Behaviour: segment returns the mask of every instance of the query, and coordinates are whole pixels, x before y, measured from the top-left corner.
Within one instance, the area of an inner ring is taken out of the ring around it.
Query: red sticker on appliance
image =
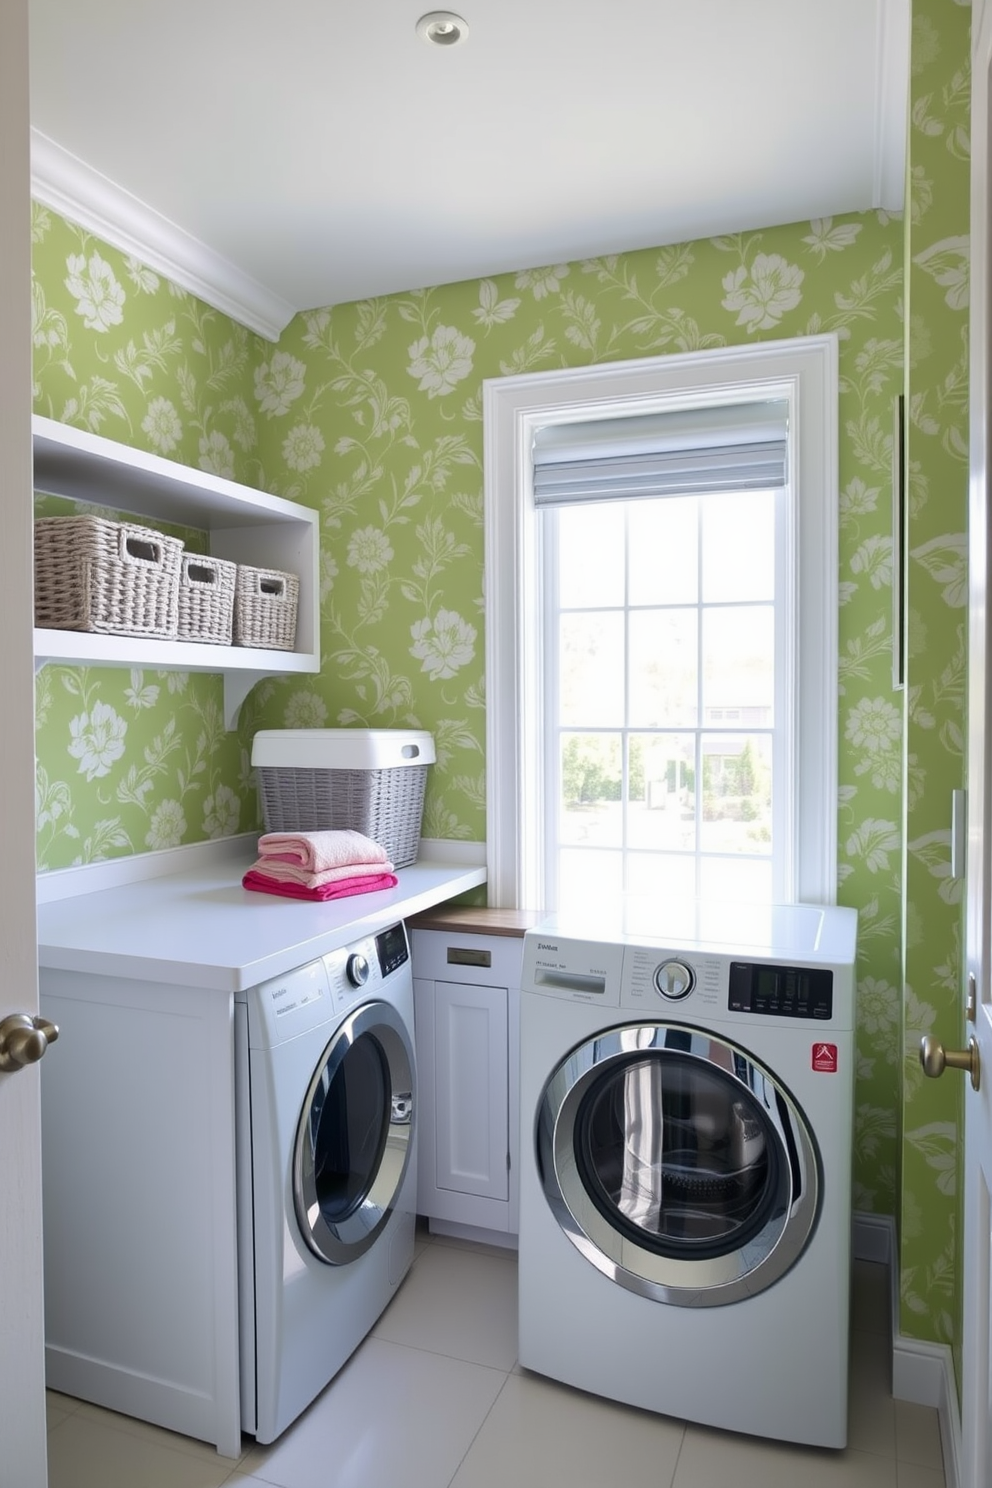
[[[836,1045],[831,1043],[817,1043],[812,1046],[812,1070],[819,1072],[836,1073],[838,1068],[838,1049]]]

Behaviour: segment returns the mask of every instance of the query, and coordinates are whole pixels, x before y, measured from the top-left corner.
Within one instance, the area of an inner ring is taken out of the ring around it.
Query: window
[[[590,891],[830,902],[836,885],[837,370],[835,337],[821,337],[488,381],[485,386],[488,818],[489,902],[548,910],[576,902]],[[632,436],[655,451],[648,459],[627,443]],[[620,483],[602,489],[603,470]]]

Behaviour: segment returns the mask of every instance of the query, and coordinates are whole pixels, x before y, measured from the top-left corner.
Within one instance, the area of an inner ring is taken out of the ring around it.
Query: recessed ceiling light
[[[463,18],[450,11],[434,11],[425,14],[417,21],[416,28],[418,35],[427,42],[440,47],[448,47],[456,45],[466,40],[470,30]]]

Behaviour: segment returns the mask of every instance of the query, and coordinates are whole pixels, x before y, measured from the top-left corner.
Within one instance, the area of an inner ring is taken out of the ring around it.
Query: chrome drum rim
[[[296,1134],[293,1161],[293,1193],[296,1215],[302,1236],[313,1253],[330,1264],[342,1266],[358,1258],[370,1248],[387,1223],[404,1180],[414,1148],[414,1055],[403,1018],[391,1004],[371,1001],[355,1009],[342,1021],[323,1053],[308,1088]],[[353,1048],[365,1039],[370,1056],[379,1061],[389,1108],[389,1122],[380,1121],[377,1156],[363,1186],[341,1216],[330,1219],[321,1203],[318,1146],[323,1101]]]
[[[555,1219],[578,1251],[606,1277],[637,1295],[674,1305],[696,1307],[728,1304],[759,1293],[784,1276],[803,1253],[815,1230],[821,1206],[822,1169],[816,1143],[804,1114],[784,1085],[749,1052],[706,1031],[681,1025],[647,1023],[604,1030],[572,1050],[545,1085],[536,1114],[535,1143],[540,1182]],[[607,1080],[675,1058],[686,1068],[705,1071],[750,1112],[770,1150],[770,1175],[761,1211],[738,1243],[702,1257],[666,1253],[645,1229],[642,1243],[636,1227],[610,1206],[587,1178],[581,1154],[590,1101]]]

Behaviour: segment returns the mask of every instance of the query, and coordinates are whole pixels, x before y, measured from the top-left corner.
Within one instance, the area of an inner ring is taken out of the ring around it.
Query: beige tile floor
[[[54,1393],[49,1396],[49,1488],[296,1488],[613,1488],[624,1483],[646,1488],[944,1488],[937,1411],[892,1400],[890,1389],[890,1332],[885,1269],[857,1261],[854,1269],[849,1446],[842,1452],[793,1447],[695,1426],[600,1400],[521,1371],[516,1366],[516,1255],[422,1233],[414,1265],[396,1298],[363,1345],[307,1412],[274,1444],[261,1448],[246,1437],[239,1461],[219,1457],[211,1447]]]

